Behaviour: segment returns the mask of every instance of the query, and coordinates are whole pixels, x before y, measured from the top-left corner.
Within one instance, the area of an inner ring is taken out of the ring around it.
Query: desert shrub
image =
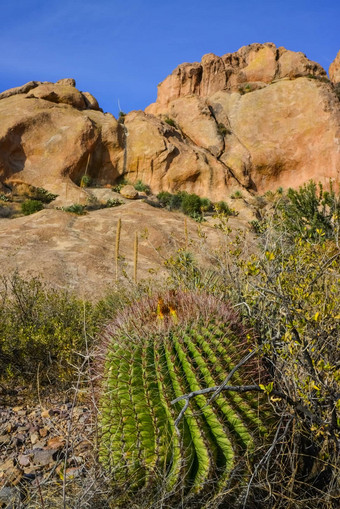
[[[41,210],[44,208],[42,203],[41,201],[28,199],[21,203],[21,210],[24,215],[29,215]]]
[[[119,206],[123,204],[123,202],[121,200],[117,199],[111,199],[107,200],[104,206],[104,208],[111,208]]]
[[[191,217],[197,221],[203,221],[203,213],[208,211],[213,210],[213,204],[209,199],[205,198],[201,198],[195,194],[190,194],[185,191],[180,191],[175,194],[172,194],[168,192],[162,192],[157,195],[157,198],[162,206],[167,208],[170,210],[181,210],[185,214]]]
[[[201,199],[198,195],[186,193],[187,192],[182,192],[181,195],[181,205],[180,207],[182,212],[187,215],[192,216],[196,214],[202,215],[201,214]]]
[[[166,207],[170,207],[173,195],[170,193],[166,191],[161,191],[157,196],[157,198],[162,206]]]
[[[126,113],[122,111],[120,111],[119,114],[118,119],[118,123],[123,124],[124,124],[126,115]]]
[[[243,198],[242,192],[238,190],[234,192],[231,196],[232,199],[239,199]]]
[[[136,499],[138,490],[145,503],[145,507],[151,507],[165,496],[170,507],[201,507],[218,495],[220,501],[234,502],[249,474],[248,466],[255,460],[254,450],[274,421],[266,403],[266,397],[225,393],[218,398],[213,406],[209,405],[206,395],[199,395],[185,412],[181,422],[175,421],[184,406],[184,400],[172,404],[174,400],[189,391],[194,391],[223,382],[226,372],[233,368],[252,346],[252,340],[229,303],[224,303],[214,297],[194,292],[169,292],[158,296],[146,298],[121,312],[103,333],[106,349],[100,406],[100,460],[112,476],[115,489],[121,491],[116,501],[117,507],[127,507],[129,497]],[[246,368],[236,372],[234,382],[238,384],[268,379],[264,368],[253,358]],[[226,487],[236,474],[232,494]],[[262,418],[258,413],[258,404],[262,410]],[[241,460],[246,454],[247,462]]]
[[[311,181],[297,190],[292,189],[288,189],[287,193],[278,201],[277,206],[276,224],[278,228],[284,228],[293,235],[297,234],[314,239],[322,237],[331,238],[335,229],[339,228],[340,220],[340,195],[338,197],[330,184],[330,191],[325,191],[320,182],[317,186],[316,182]]]
[[[22,380],[36,384],[36,377],[38,372],[42,384],[47,383],[70,382],[74,379],[76,367],[82,362],[81,354],[86,354],[86,347],[90,345],[100,318],[100,313],[95,306],[68,293],[52,289],[37,278],[25,279],[14,273],[14,276],[1,279],[0,303],[0,377],[3,381]]]
[[[120,177],[117,181],[115,185],[112,188],[113,191],[119,193],[120,193],[120,190],[126,185],[130,184],[130,182],[124,178],[122,177]]]
[[[144,192],[147,194],[150,194],[151,190],[150,191],[150,186],[149,186],[145,184],[140,180],[138,180],[134,185],[134,187],[137,191]]]
[[[176,128],[177,127],[176,123],[172,118],[166,117],[164,119],[165,124],[166,123],[172,127]]]
[[[0,200],[4,202],[8,202],[10,201],[8,197],[4,194],[0,194]]]
[[[214,208],[217,214],[219,214],[227,216],[231,216],[236,215],[236,212],[231,208],[229,206],[225,201],[221,201],[214,204]]]
[[[46,189],[42,188],[35,188],[33,192],[33,196],[35,200],[39,200],[43,203],[49,203],[56,199],[58,195],[48,192]]]
[[[84,215],[86,212],[86,208],[84,205],[78,204],[73,204],[71,205],[66,207],[62,207],[62,209],[63,211],[73,213],[79,215]]]

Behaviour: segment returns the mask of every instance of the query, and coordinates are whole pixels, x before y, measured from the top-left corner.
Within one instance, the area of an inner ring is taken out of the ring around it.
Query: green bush
[[[229,206],[225,201],[221,201],[214,204],[214,208],[217,214],[219,214],[227,216],[231,216],[236,215],[236,212],[231,208]]]
[[[130,184],[129,181],[124,178],[119,178],[117,181],[117,182],[112,188],[113,191],[119,193],[123,186]]]
[[[330,182],[330,191],[324,191],[322,184],[311,181],[296,190],[289,188],[287,192],[277,203],[276,225],[278,229],[283,228],[289,233],[294,235],[299,234],[307,238],[317,239],[321,237],[328,238],[332,236],[335,229],[340,227],[340,196],[336,194]]]
[[[58,195],[48,192],[46,189],[42,188],[36,188],[33,194],[34,194],[34,199],[35,199],[42,202],[43,203],[49,203],[56,199]]]
[[[172,127],[176,128],[177,127],[176,123],[172,118],[166,117],[165,116],[164,122],[171,126]]]
[[[203,220],[203,213],[208,211],[213,210],[213,206],[210,200],[206,198],[201,198],[195,194],[190,194],[184,191],[180,191],[175,194],[172,194],[168,192],[162,192],[157,195],[159,201],[162,206],[167,208],[170,210],[181,210],[185,214],[191,217],[197,221]]]
[[[123,204],[123,202],[121,200],[117,199],[110,199],[105,203],[104,208],[111,208],[119,206]]]
[[[62,209],[63,211],[73,213],[79,215],[84,215],[86,212],[86,208],[84,205],[78,204],[73,204],[71,205],[66,207],[62,207]]]
[[[198,196],[194,194],[189,194],[185,192],[181,192],[181,205],[180,207],[182,212],[187,215],[192,216],[196,214],[200,214],[201,216],[201,198]]]
[[[162,206],[166,207],[170,207],[173,195],[170,193],[166,191],[162,191],[164,192],[160,192],[157,196],[157,198]]]
[[[149,186],[145,184],[140,180],[138,180],[134,185],[134,187],[137,191],[144,192],[147,194],[150,194],[151,190],[150,191],[150,186]]]
[[[24,215],[29,215],[41,210],[44,208],[42,203],[41,201],[28,199],[21,203],[21,210]]]
[[[77,298],[66,292],[51,289],[37,278],[25,279],[14,273],[13,277],[2,278],[0,289],[0,380],[10,383],[11,379],[35,384],[37,373],[41,383],[71,382],[74,378],[76,368],[82,361],[82,357],[78,354],[86,354],[86,344],[90,345],[100,317],[99,311],[90,303]],[[86,338],[83,331],[86,330]]]
[[[123,124],[124,124],[126,115],[127,114],[122,111],[119,112],[118,123]]]

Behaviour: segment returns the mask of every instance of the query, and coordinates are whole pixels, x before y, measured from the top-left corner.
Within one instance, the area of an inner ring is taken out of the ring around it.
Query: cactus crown
[[[129,485],[129,489],[135,491],[139,489],[159,490],[161,485],[168,494],[186,496],[191,500],[214,495],[236,481],[232,473],[237,471],[238,483],[244,476],[246,460],[250,457],[256,440],[267,431],[263,420],[268,419],[264,399],[261,403],[261,417],[258,413],[259,395],[230,393],[223,393],[211,404],[207,405],[207,398],[202,395],[193,400],[179,426],[180,434],[175,431],[175,421],[185,402],[181,401],[172,406],[172,400],[186,393],[222,383],[228,373],[251,347],[250,337],[231,305],[222,302],[210,295],[187,292],[169,292],[161,298],[148,298],[123,311],[102,333],[106,344],[106,351],[100,403],[101,427],[100,460],[110,471],[117,485]],[[254,357],[247,365],[235,373],[232,380],[233,385],[259,382],[260,367]]]

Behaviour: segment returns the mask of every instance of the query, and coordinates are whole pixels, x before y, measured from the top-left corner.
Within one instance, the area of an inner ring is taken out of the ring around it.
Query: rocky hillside
[[[74,80],[66,79],[53,83],[31,82],[0,94],[0,185],[4,191],[14,178],[59,194],[59,200],[65,202],[83,201],[87,198],[77,185],[86,172],[97,185],[114,184],[121,175],[133,182],[139,179],[150,186],[153,192],[185,190],[216,200],[224,199],[237,189],[243,188],[252,192],[262,192],[279,187],[298,186],[311,178],[322,181],[339,178],[340,159],[339,146],[340,105],[336,85],[339,80],[339,54],[330,70],[331,83],[320,65],[307,59],[305,55],[267,43],[250,45],[220,57],[211,54],[205,55],[200,63],[182,64],[158,86],[158,100],[144,111],[134,111],[116,120],[110,113],[102,113],[93,95],[76,90]]]

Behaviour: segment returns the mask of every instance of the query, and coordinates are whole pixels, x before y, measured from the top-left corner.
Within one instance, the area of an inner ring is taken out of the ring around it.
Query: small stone
[[[18,433],[14,438],[14,442],[16,446],[19,446],[23,444],[25,440],[25,435],[22,433]]]
[[[33,446],[34,445],[38,442],[39,438],[39,435],[35,432],[30,435],[30,439]]]
[[[34,451],[33,462],[34,464],[42,466],[46,466],[55,461],[55,459],[57,451],[53,449],[38,449]]]
[[[18,456],[18,461],[20,465],[25,467],[29,465],[30,464],[30,460],[29,456],[21,454],[21,455]]]
[[[0,437],[0,445],[6,445],[10,443],[11,439],[9,435],[3,435],[1,436]]]
[[[122,196],[128,199],[136,199],[138,196],[138,191],[131,185],[126,185],[121,188],[120,193]]]
[[[54,437],[49,440],[48,441],[47,445],[52,448],[55,449],[59,449],[63,448],[64,445],[66,440],[61,436],[56,436],[58,437]]]
[[[44,438],[45,437],[46,437],[49,431],[46,427],[44,427],[40,429],[39,432],[40,436]]]

